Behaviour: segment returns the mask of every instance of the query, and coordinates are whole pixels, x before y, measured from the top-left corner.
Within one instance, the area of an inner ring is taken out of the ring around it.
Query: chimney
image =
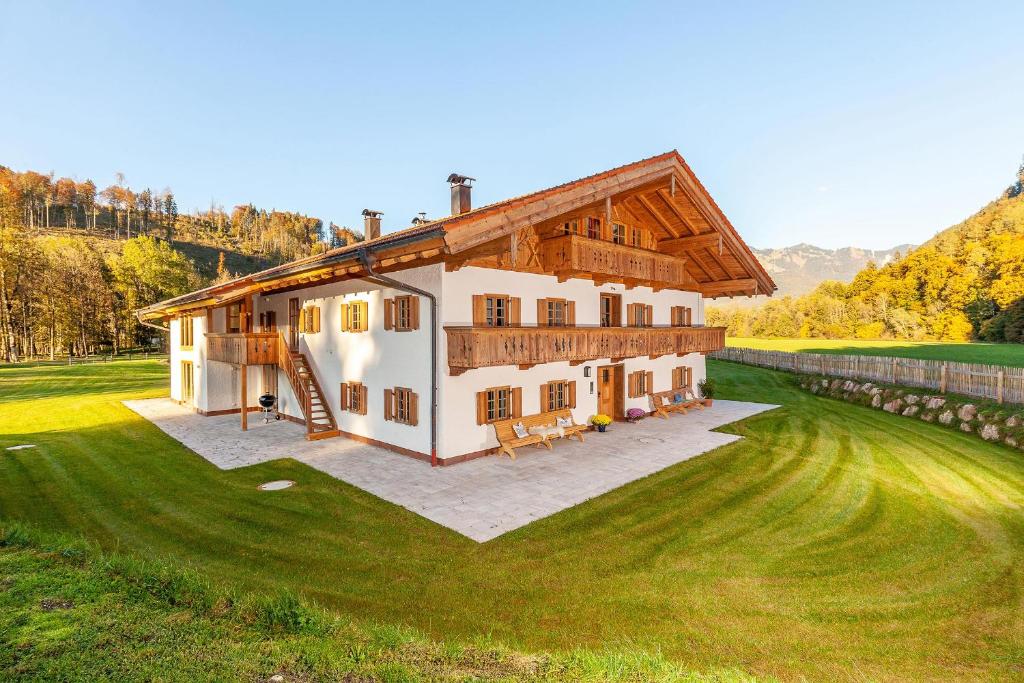
[[[451,186],[451,215],[461,215],[471,210],[471,183],[476,179],[454,173],[447,178]]]
[[[382,212],[365,209],[361,212],[364,217],[364,238],[368,241],[380,237],[381,229],[381,220]]]

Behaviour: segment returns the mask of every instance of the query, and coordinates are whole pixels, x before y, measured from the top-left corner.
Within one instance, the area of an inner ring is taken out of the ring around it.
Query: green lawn
[[[774,339],[730,337],[726,340],[727,346],[794,352],[859,355],[887,356],[1024,367],[1024,344],[1006,344],[958,342],[922,342],[885,340]]]
[[[655,652],[698,672],[734,668],[789,679],[1020,679],[1024,671],[1024,460],[1014,451],[923,423],[811,395],[796,388],[789,374],[712,361],[709,373],[719,379],[721,397],[780,403],[784,406],[731,427],[747,438],[481,545],[298,463],[281,461],[229,472],[217,470],[120,405],[120,398],[165,394],[166,366],[136,362],[84,367],[0,369],[0,446],[34,442],[40,448],[0,453],[0,518],[28,521],[46,529],[79,531],[104,546],[192,564],[217,581],[254,591],[287,587],[332,609],[370,621],[414,626],[434,638],[468,640],[486,636],[526,651],[618,647]],[[275,478],[295,479],[297,488],[261,494],[255,484]]]

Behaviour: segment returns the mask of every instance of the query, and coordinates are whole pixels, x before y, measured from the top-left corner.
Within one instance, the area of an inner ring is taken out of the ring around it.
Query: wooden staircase
[[[279,334],[278,365],[285,373],[297,398],[303,407],[308,440],[324,439],[340,435],[336,422],[317,380],[304,354],[291,350],[283,334]]]

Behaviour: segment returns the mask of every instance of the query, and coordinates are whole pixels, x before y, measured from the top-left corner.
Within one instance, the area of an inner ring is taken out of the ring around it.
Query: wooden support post
[[[605,240],[611,237],[612,212],[612,201],[610,196],[606,198],[605,212],[606,216],[605,229]]]
[[[997,374],[997,403],[1002,404],[1003,402],[1004,373],[1001,369]]]
[[[676,181],[675,176],[673,173],[670,179],[670,196],[674,198],[676,191]]]
[[[943,363],[941,367],[940,382],[940,393],[945,394],[947,389],[947,363]]]
[[[247,365],[242,364],[241,366],[241,380],[240,384],[241,388],[241,427],[243,431],[247,431]]]

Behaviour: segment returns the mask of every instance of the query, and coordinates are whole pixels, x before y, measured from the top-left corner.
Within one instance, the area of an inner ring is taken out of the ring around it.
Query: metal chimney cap
[[[362,214],[364,216],[373,217],[375,218],[383,215],[383,212],[367,209],[363,209]]]
[[[446,181],[454,185],[465,185],[469,186],[471,182],[475,181],[475,178],[458,174],[456,173],[451,173]]]

